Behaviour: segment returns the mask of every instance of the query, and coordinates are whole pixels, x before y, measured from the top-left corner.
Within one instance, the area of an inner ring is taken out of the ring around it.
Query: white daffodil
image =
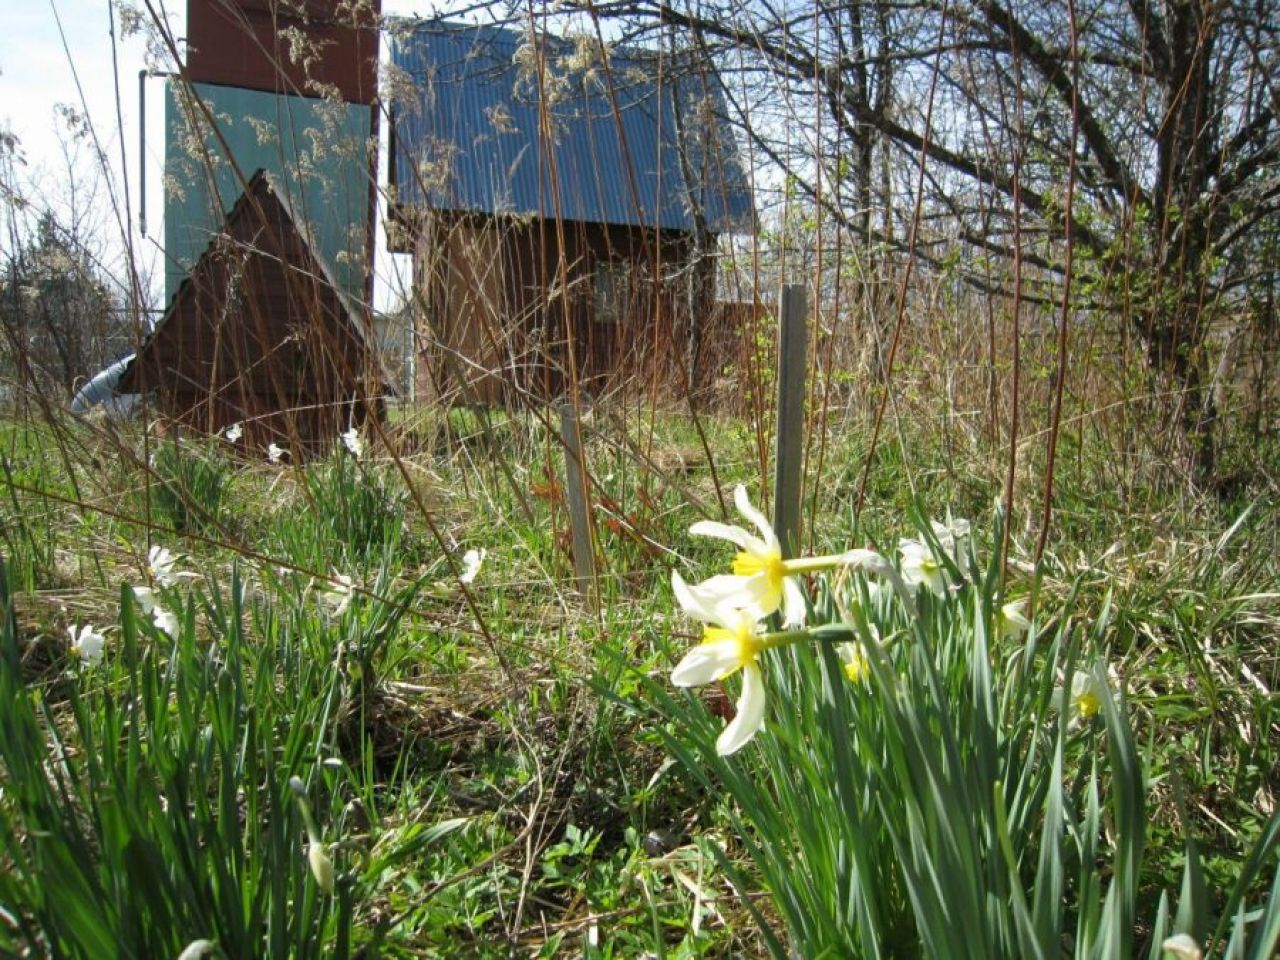
[[[685,611],[705,624],[703,642],[689,651],[672,672],[672,683],[679,687],[701,686],[724,678],[741,669],[742,675],[742,690],[736,705],[736,714],[717,740],[716,747],[719,755],[730,755],[749,742],[763,725],[766,700],[763,678],[757,660],[763,638],[760,623],[746,611],[711,607],[683,581],[678,572],[673,571],[672,584],[678,600]]]
[[[238,422],[226,429],[224,436],[227,441],[234,444],[240,440],[243,434],[242,424]]]
[[[274,464],[280,464],[287,451],[286,451],[275,443],[273,442],[268,445],[267,454],[269,463]]]
[[[463,558],[462,567],[459,579],[463,584],[471,584],[479,573],[487,554],[487,550],[481,548],[468,550]]]
[[[918,540],[904,538],[899,541],[899,551],[901,558],[901,573],[905,583],[914,588],[922,584],[935,594],[941,596],[946,595],[947,583],[942,565],[936,558],[928,545]]]
[[[803,624],[805,613],[805,598],[802,589],[790,574],[836,566],[836,558],[813,558],[802,560],[783,560],[780,542],[766,517],[751,504],[745,487],[739,484],[734,491],[734,501],[738,510],[758,531],[759,536],[742,527],[711,521],[700,521],[689,527],[692,534],[727,540],[740,549],[733,561],[733,574],[713,577],[691,588],[710,607],[726,606],[747,611],[756,619],[761,619],[782,607],[785,625],[796,626]]]
[[[180,625],[178,617],[172,612],[157,607],[153,612],[152,619],[156,628],[174,640],[178,639]]]
[[[323,599],[334,617],[341,617],[350,605],[354,595],[352,578],[335,572],[328,585],[323,592]]]
[[[930,521],[931,528],[942,549],[952,556],[956,555],[961,542],[969,538],[971,526],[967,519],[959,518],[953,518],[949,516],[946,522]]]
[[[177,616],[161,607],[156,598],[155,591],[149,587],[133,586],[131,589],[137,605],[145,615],[149,616],[157,629],[168,635],[173,639],[177,639],[179,624]]]
[[[138,586],[132,586],[132,591],[135,601],[144,614],[151,615],[157,606],[153,589],[148,587]]]
[[[1030,629],[1031,623],[1024,612],[1028,601],[1024,598],[1003,604],[996,616],[996,632],[998,637],[1002,639],[1018,639]]]
[[[358,459],[362,457],[364,449],[364,442],[356,428],[353,426],[346,431],[340,434],[340,439],[344,446],[351,455]]]
[[[70,638],[69,652],[87,665],[95,666],[101,662],[104,656],[105,637],[90,625],[86,625],[79,627],[67,627]]]
[[[175,570],[176,557],[166,548],[158,546],[152,546],[148,552],[147,571],[155,584],[161,587],[170,587],[184,579],[196,578],[197,574]]]
[[[1061,686],[1054,689],[1050,703],[1056,710],[1066,710],[1071,724],[1091,719],[1101,711],[1105,689],[1097,681],[1091,671],[1082,670],[1073,673],[1069,697]]]

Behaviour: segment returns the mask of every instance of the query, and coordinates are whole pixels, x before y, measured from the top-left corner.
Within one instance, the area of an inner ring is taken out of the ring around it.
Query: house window
[[[618,324],[624,322],[630,305],[633,265],[625,261],[598,261],[595,266],[594,281],[595,321],[599,323]]]

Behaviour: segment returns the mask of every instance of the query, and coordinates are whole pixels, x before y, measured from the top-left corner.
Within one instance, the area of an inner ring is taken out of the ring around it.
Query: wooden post
[[[778,386],[773,516],[774,529],[781,543],[784,556],[793,557],[799,546],[801,510],[801,485],[804,448],[805,404],[807,361],[807,308],[805,287],[791,284],[782,286],[779,297],[778,336]]]
[[[573,404],[565,403],[560,406],[561,427],[566,469],[566,497],[569,509],[572,539],[572,549],[578,593],[590,604],[593,599],[593,588],[596,578],[596,573],[586,474],[583,459],[578,417]]]

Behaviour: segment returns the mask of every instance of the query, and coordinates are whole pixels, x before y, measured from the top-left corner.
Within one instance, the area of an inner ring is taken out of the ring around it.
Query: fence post
[[[578,593],[592,606],[596,573],[586,474],[583,459],[579,423],[576,410],[570,402],[560,405],[561,431],[565,457],[566,479],[566,498],[568,503],[572,538],[572,552]]]
[[[805,286],[789,283],[781,288],[779,296],[778,331],[778,377],[773,522],[785,556],[793,556],[799,547],[801,508],[801,483],[804,448],[805,404],[807,364],[807,308]]]

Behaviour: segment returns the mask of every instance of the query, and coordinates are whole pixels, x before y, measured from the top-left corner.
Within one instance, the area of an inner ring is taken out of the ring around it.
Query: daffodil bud
[[[197,939],[186,946],[178,956],[176,960],[199,960],[213,953],[215,949],[215,944],[211,941],[207,939]]]
[[[1170,954],[1178,960],[1199,960],[1203,955],[1199,945],[1192,937],[1185,933],[1180,933],[1165,939],[1160,946],[1165,954]]]
[[[335,888],[335,875],[333,863],[321,843],[311,842],[308,847],[308,858],[311,871],[321,889],[329,895],[333,895]]]

